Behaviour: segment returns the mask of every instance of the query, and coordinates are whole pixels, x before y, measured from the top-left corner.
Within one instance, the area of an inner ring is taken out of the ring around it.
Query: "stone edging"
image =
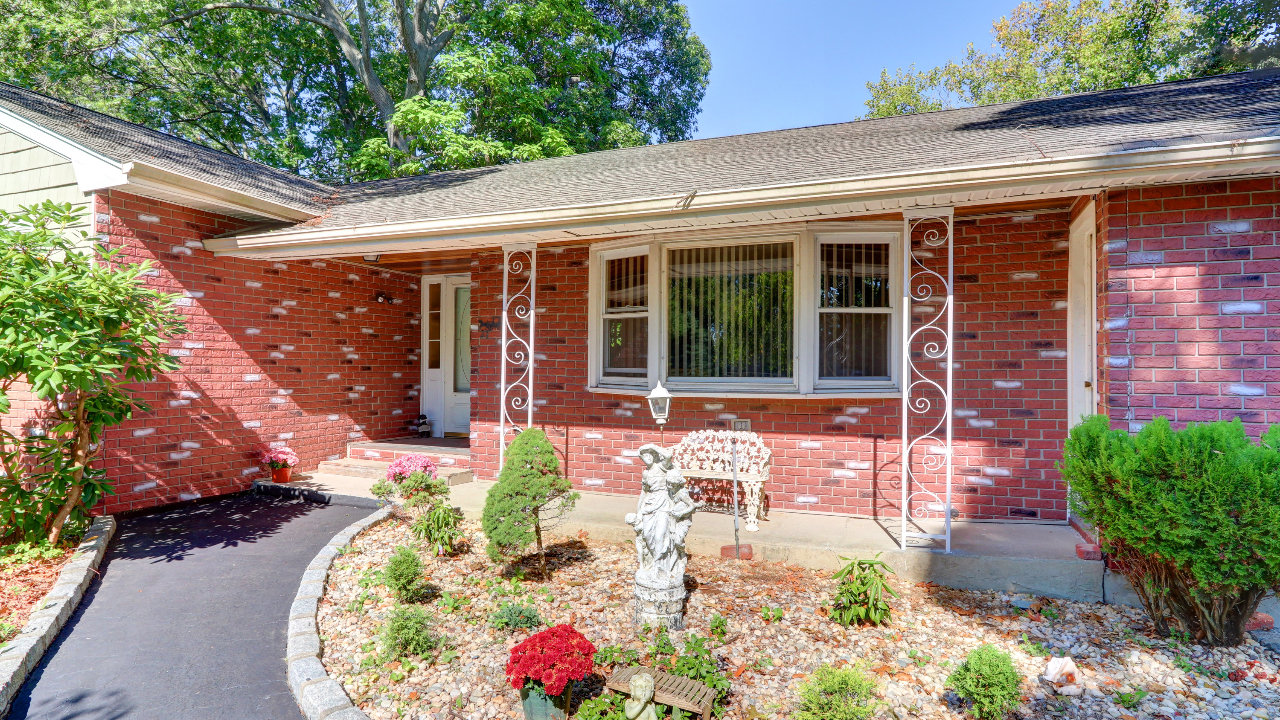
[[[0,716],[4,715],[29,674],[38,665],[44,654],[81,601],[94,576],[117,526],[112,516],[101,516],[94,519],[82,542],[73,552],[70,560],[61,568],[56,582],[45,596],[37,603],[20,634],[0,648]]]
[[[289,613],[286,659],[288,685],[307,720],[369,720],[368,716],[353,704],[340,684],[329,677],[320,659],[321,647],[317,622],[318,602],[323,595],[329,569],[341,549],[362,531],[386,518],[393,510],[393,506],[386,506],[347,527],[333,537],[308,566],[302,577],[300,586]]]

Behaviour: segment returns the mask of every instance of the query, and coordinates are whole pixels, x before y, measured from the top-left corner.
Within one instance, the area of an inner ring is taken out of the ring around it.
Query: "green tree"
[[[1187,77],[1193,60],[1186,42],[1195,16],[1175,0],[1025,0],[1008,15],[993,22],[994,51],[982,52],[970,44],[964,58],[932,69],[883,70],[880,79],[866,84],[870,94],[867,117],[878,117],[963,106],[980,105],[1116,88]]]
[[[532,543],[536,543],[542,572],[546,576],[546,561],[543,542],[543,529],[562,518],[573,508],[578,496],[567,479],[561,473],[558,459],[550,442],[542,430],[532,428],[520,432],[505,451],[505,460],[497,483],[489,490],[482,516],[482,527],[489,541],[487,552],[494,561],[515,559]]]
[[[185,330],[171,295],[144,287],[149,263],[130,263],[90,242],[84,233],[67,230],[78,220],[70,205],[47,203],[15,213],[0,212],[0,321],[0,414],[11,411],[10,390],[24,386],[45,403],[45,431],[20,437],[9,431],[0,431],[0,460],[5,474],[0,480],[0,535],[30,538],[43,533],[51,544],[57,544],[68,521],[79,521],[103,495],[113,492],[110,479],[95,462],[100,455],[104,430],[149,409],[132,386],[178,368],[178,362],[164,351],[164,342]]]
[[[1280,0],[1197,0],[1192,3],[1197,13],[1189,49],[1193,56],[1196,71],[1201,74],[1213,74],[1256,69],[1280,67]]]
[[[675,0],[427,0],[410,4],[400,0],[270,0],[219,2],[188,0],[0,0],[0,78],[278,167],[337,182],[527,159],[690,137],[710,70],[708,52],[690,27],[685,6]]]

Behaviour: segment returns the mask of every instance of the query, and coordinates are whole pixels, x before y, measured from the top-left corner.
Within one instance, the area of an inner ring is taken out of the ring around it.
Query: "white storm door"
[[[443,402],[442,425],[444,434],[469,435],[471,408],[471,286],[469,276],[445,278],[442,286],[441,361],[440,388]]]
[[[1081,417],[1098,413],[1096,383],[1098,359],[1096,350],[1097,328],[1097,296],[1095,222],[1095,204],[1091,201],[1070,225],[1069,236],[1067,328],[1067,368],[1068,384],[1067,405],[1070,427],[1079,423]]]

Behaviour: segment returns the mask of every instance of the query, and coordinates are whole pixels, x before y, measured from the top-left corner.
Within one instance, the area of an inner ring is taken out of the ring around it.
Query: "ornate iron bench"
[[[716,695],[713,689],[700,682],[649,668],[639,667],[628,667],[620,670],[608,679],[605,690],[629,694],[631,677],[638,672],[644,672],[654,677],[654,703],[670,706],[699,714],[703,720],[711,720],[713,704]]]
[[[708,480],[718,487],[712,489],[721,497],[732,497],[732,440],[737,439],[738,479],[743,489],[742,503],[745,509],[742,514],[745,530],[753,532],[759,529],[758,522],[763,516],[764,509],[762,501],[763,487],[769,480],[772,454],[758,434],[752,432],[716,430],[699,430],[687,434],[676,447],[675,460],[686,479]],[[690,484],[701,507],[710,504],[703,499],[708,493],[708,488]],[[722,501],[715,505],[729,504]]]

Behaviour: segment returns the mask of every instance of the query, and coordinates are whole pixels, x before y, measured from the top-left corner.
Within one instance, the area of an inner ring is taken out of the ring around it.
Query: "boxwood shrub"
[[[1251,441],[1240,421],[1193,424],[1175,432],[1166,418],[1157,418],[1135,435],[1111,429],[1105,416],[1092,416],[1071,431],[1064,447],[1063,476],[1070,483],[1072,511],[1095,527],[1105,550],[1112,555],[1134,588],[1159,633],[1169,635],[1174,629],[1215,647],[1242,643],[1244,627],[1267,592],[1280,588],[1280,426],[1273,426],[1255,443]]]

